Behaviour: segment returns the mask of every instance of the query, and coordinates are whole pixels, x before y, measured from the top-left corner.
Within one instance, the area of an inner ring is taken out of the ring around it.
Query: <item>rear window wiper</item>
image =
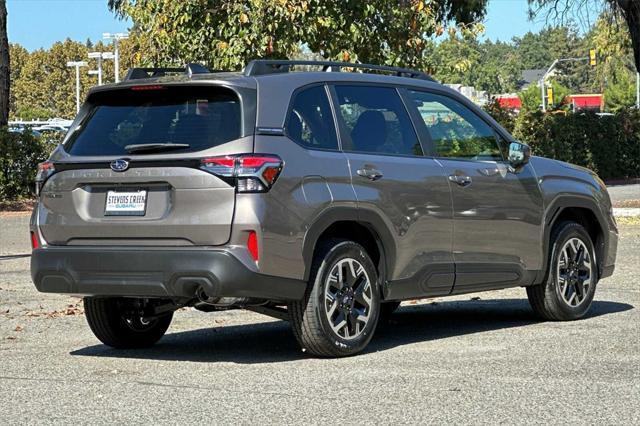
[[[189,148],[191,146],[189,144],[181,143],[148,143],[144,144],[135,144],[127,145],[123,148],[129,153],[144,152],[161,151],[179,149]]]

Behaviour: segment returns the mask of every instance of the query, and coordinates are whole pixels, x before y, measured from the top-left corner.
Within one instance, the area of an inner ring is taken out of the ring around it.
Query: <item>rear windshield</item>
[[[226,88],[194,86],[153,86],[143,90],[144,86],[138,86],[131,89],[125,89],[94,94],[90,99],[91,109],[63,146],[69,154],[85,156],[96,155],[122,155],[131,154],[131,145],[156,144],[185,144],[162,152],[170,153],[191,152],[207,149],[241,137],[241,112],[239,99],[234,92]],[[134,154],[158,153],[158,150],[142,150]]]

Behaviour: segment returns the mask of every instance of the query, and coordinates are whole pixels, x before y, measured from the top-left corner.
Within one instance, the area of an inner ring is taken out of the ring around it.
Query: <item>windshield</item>
[[[235,93],[229,89],[217,87],[189,86],[137,86],[127,89],[95,93],[90,99],[91,106],[88,113],[64,144],[65,150],[71,154],[82,156],[105,155],[122,155],[131,154],[131,146],[168,144],[170,149],[139,149],[134,153],[141,154],[161,152],[194,152],[210,148],[241,137],[241,118],[240,103]]]

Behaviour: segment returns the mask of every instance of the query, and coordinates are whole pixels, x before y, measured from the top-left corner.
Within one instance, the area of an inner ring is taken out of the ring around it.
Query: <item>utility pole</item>
[[[102,61],[106,59],[114,59],[115,55],[110,52],[89,52],[88,57],[92,59],[96,59],[97,63],[97,70],[92,70],[88,71],[88,75],[98,75],[98,84],[100,87],[103,83],[102,78],[103,74],[102,69]]]
[[[65,64],[69,67],[75,67],[76,75],[76,112],[79,112],[80,106],[80,67],[84,67],[88,65],[86,61],[70,61]]]
[[[119,41],[124,39],[128,39],[129,35],[125,33],[103,33],[103,39],[108,40],[113,40],[114,45],[115,67],[115,81],[117,84],[120,80],[119,75]]]

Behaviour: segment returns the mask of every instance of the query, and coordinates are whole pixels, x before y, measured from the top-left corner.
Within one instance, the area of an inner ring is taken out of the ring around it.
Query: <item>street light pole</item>
[[[640,109],[640,72],[637,72],[636,75],[636,108],[639,109]]]
[[[120,80],[119,75],[119,41],[128,38],[128,34],[124,33],[103,33],[103,39],[112,40],[114,44],[115,68],[115,81],[117,84]]]
[[[98,84],[99,86],[103,84],[102,75],[103,77],[103,67],[102,69],[103,60],[108,59],[114,59],[114,54],[110,52],[89,52],[88,57],[92,59],[96,59],[97,63],[97,70],[90,70],[88,73],[91,75],[98,75]]]
[[[70,61],[65,64],[69,67],[75,67],[76,75],[76,112],[79,112],[80,106],[80,67],[84,67],[87,66],[87,62],[83,61]]]
[[[542,111],[546,113],[545,92],[545,81],[547,77],[551,72],[560,60],[556,59],[546,71],[543,75],[540,81],[541,91]]]
[[[97,70],[90,70],[88,73],[91,75],[96,75],[97,73],[98,79],[98,85],[101,86],[102,84],[102,52],[91,52],[87,54],[89,58],[96,59],[97,63]]]

